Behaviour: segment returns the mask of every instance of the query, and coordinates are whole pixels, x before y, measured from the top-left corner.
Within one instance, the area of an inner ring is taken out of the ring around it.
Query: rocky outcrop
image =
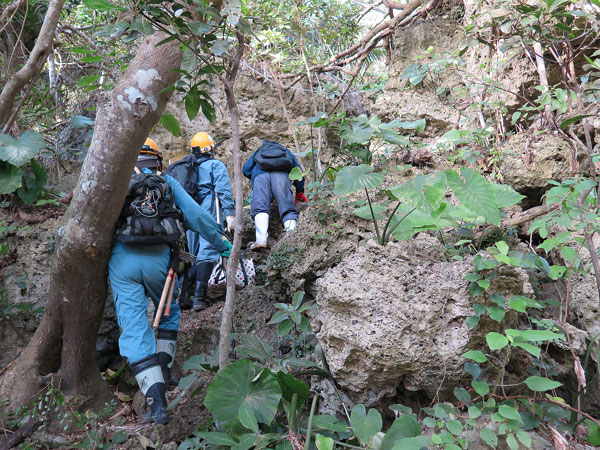
[[[502,149],[503,159],[500,164],[500,170],[505,182],[518,192],[526,196],[522,203],[524,208],[540,205],[542,196],[551,186],[547,180],[564,181],[569,175],[570,169],[571,149],[566,141],[557,136],[548,133],[536,136],[530,133],[522,133],[511,136]]]
[[[461,261],[447,261],[436,239],[426,234],[421,234],[409,242],[391,243],[384,248],[371,241],[343,259],[316,282],[318,312],[315,325],[330,368],[338,383],[358,402],[373,404],[386,396],[393,396],[397,390],[424,391],[430,399],[437,395],[443,380],[442,390],[446,391],[470,379],[463,367],[465,360],[460,356],[477,344],[482,345],[486,332],[498,330],[499,323],[483,320],[470,333],[465,322],[466,317],[473,315],[472,299],[464,276],[473,271],[472,258],[466,258]],[[494,283],[490,289],[505,295],[530,294],[532,289],[524,272],[511,269]],[[516,316],[507,314],[502,326],[516,326]]]

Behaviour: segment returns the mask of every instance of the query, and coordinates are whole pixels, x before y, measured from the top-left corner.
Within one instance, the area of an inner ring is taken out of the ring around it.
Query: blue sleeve
[[[214,185],[215,191],[219,196],[222,208],[226,216],[235,216],[235,210],[230,178],[226,166],[222,162],[218,161],[213,165]]]
[[[255,151],[248,160],[244,163],[243,168],[243,173],[247,178],[251,179],[252,173],[255,163],[254,157],[256,153]]]
[[[223,251],[227,248],[222,240],[220,232],[220,227],[210,214],[210,213],[198,205],[188,193],[184,189],[176,179],[168,175],[164,174],[163,176],[165,180],[170,186],[175,198],[176,205],[182,210],[185,220],[185,225],[190,229],[197,232],[213,246],[219,251]]]
[[[304,192],[304,179],[300,180],[294,180],[293,183],[295,187],[296,191],[296,193],[299,193]],[[301,171],[303,170],[297,159],[293,153],[291,151],[287,150],[288,154],[291,158],[294,164],[294,167],[298,167]]]

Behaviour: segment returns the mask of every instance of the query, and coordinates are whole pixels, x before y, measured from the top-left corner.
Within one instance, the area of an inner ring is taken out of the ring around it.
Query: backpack
[[[199,165],[195,155],[188,155],[182,159],[171,164],[167,168],[166,173],[176,179],[184,189],[198,204],[202,201],[198,194],[198,169]]]
[[[289,172],[294,167],[294,163],[292,159],[288,154],[287,149],[280,144],[272,141],[264,140],[262,144],[257,151],[255,155],[255,160],[260,169],[269,172],[274,171]]]
[[[175,204],[174,196],[170,187],[163,177],[157,174],[150,174],[141,173],[132,175],[124,205],[117,223],[116,239],[125,244],[175,244],[184,233],[182,216]]]

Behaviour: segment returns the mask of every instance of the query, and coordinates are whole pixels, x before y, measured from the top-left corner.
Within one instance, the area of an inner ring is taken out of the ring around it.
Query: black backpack
[[[116,239],[125,244],[175,244],[184,233],[182,216],[175,204],[174,196],[169,185],[161,175],[140,173],[132,176],[123,208],[117,224]]]
[[[171,164],[167,168],[166,173],[176,179],[184,189],[196,202],[200,203],[202,199],[198,196],[198,171],[199,163],[194,155],[188,155],[182,159]]]
[[[288,154],[287,149],[280,144],[272,141],[264,140],[262,144],[257,151],[255,155],[255,160],[260,169],[269,172],[274,171],[289,172],[294,166],[293,160]]]

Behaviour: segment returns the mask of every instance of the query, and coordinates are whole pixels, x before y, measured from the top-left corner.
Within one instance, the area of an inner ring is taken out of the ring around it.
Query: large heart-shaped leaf
[[[451,188],[457,198],[463,205],[477,214],[483,217],[489,222],[495,225],[499,225],[500,221],[499,208],[497,204],[495,190],[485,178],[471,169],[467,168],[462,168],[460,172],[464,179],[464,183],[456,172],[452,170],[445,171],[449,187]]]
[[[367,414],[364,405],[358,403],[352,410],[350,419],[352,428],[355,434],[365,446],[375,434],[382,430],[382,418],[380,413],[375,409],[369,409]]]
[[[21,185],[22,181],[22,173],[20,168],[13,165],[2,162],[0,162],[0,194],[8,194],[12,193],[18,189]]]
[[[386,433],[381,444],[380,450],[391,450],[398,441],[405,438],[417,437],[421,435],[421,427],[415,418],[410,415],[403,415],[394,421],[392,425]]]
[[[263,369],[257,377],[256,369],[248,359],[242,359],[231,364],[218,373],[207,388],[204,404],[215,416],[218,420],[226,424],[230,424],[237,418],[242,402],[247,402],[252,409],[258,422],[270,425],[275,415],[282,396],[281,388],[274,375],[267,369]]]
[[[18,140],[9,135],[4,134],[0,134],[0,159],[13,165],[19,167],[30,161],[34,157],[46,146],[40,134],[32,131],[23,132]]]
[[[380,173],[373,173],[373,167],[363,164],[356,166],[347,166],[341,169],[336,176],[335,185],[335,195],[344,195],[352,193],[365,188],[374,188],[382,184],[384,180],[384,174]]]
[[[341,137],[346,140],[348,144],[365,144],[369,142],[373,135],[375,127],[381,123],[378,119],[377,123],[372,122],[375,118],[370,119],[364,114],[352,120],[350,124],[345,123],[340,130]]]

